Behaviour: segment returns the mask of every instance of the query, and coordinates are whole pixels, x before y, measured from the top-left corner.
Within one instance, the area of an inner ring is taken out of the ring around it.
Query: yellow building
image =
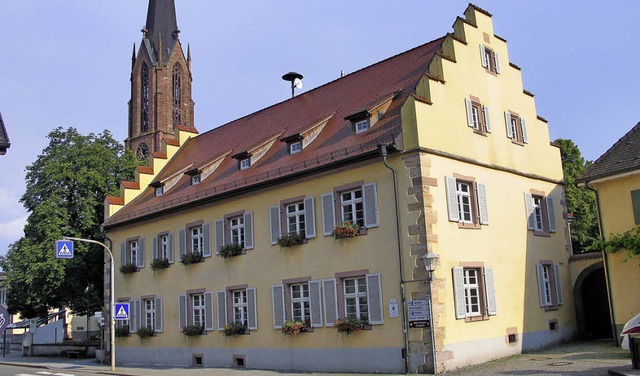
[[[601,235],[605,240],[609,240],[613,234],[621,234],[640,225],[640,161],[638,155],[640,140],[640,122],[594,162],[579,180],[579,184],[595,190],[599,212]],[[637,258],[629,259],[629,255],[624,249],[612,254],[603,254],[607,279],[607,283],[612,321],[612,329],[615,341],[619,341],[619,336],[625,323],[640,312],[640,300],[636,289],[640,282],[640,265]]]
[[[122,182],[120,197],[107,197],[104,228],[113,245],[116,262],[116,300],[130,303],[130,321],[118,321],[132,336],[118,338],[116,362],[215,367],[240,367],[301,371],[405,373],[445,371],[563,341],[576,331],[568,264],[569,253],[559,149],[550,143],[547,121],[536,113],[533,94],[522,88],[521,69],[509,59],[506,40],[494,33],[491,14],[471,4],[453,25],[453,32],[272,106],[201,134],[190,124],[175,127],[175,135],[163,137],[160,149],[149,152],[149,167],[138,168],[135,182]],[[298,336],[284,334],[295,320],[305,324]],[[152,328],[154,335],[140,340],[134,334],[142,327]],[[226,336],[235,321],[247,334]],[[365,329],[348,335],[338,331],[350,324]]]

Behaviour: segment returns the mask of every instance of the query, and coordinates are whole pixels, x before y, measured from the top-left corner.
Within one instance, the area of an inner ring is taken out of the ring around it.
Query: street
[[[0,376],[79,376],[91,374],[93,373],[89,372],[75,372],[61,371],[59,372],[51,370],[45,370],[40,368],[26,367],[17,366],[9,365],[3,365],[0,369]]]

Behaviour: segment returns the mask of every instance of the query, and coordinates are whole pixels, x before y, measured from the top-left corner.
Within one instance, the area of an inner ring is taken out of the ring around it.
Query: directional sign
[[[68,259],[73,258],[74,249],[73,244],[74,246],[73,241],[62,240],[58,240],[57,242],[56,240],[56,257],[59,258],[63,258]]]
[[[115,306],[115,320],[129,320],[129,303],[116,303]]]
[[[426,327],[430,325],[430,314],[429,310],[430,306],[428,300],[413,300],[408,302],[408,314],[409,326],[412,328],[422,328]]]

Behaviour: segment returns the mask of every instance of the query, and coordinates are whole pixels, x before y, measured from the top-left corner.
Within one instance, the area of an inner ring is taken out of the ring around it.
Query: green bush
[[[155,334],[154,330],[148,327],[143,327],[139,329],[138,329],[137,333],[136,333],[140,339],[143,339],[149,337],[156,335]]]
[[[203,261],[203,257],[201,253],[199,252],[187,252],[181,256],[181,258],[180,262],[185,265],[193,264],[202,262]]]
[[[166,258],[157,258],[152,261],[150,266],[152,270],[156,271],[168,268],[170,264],[169,265],[169,260]]]
[[[129,264],[125,264],[120,267],[120,272],[123,274],[130,274],[138,271],[138,270],[137,266],[131,263],[127,263]]]
[[[195,336],[202,335],[206,332],[204,326],[196,325],[186,325],[182,330],[183,334],[187,336]]]
[[[225,326],[223,330],[223,335],[227,337],[237,335],[245,334],[247,330],[247,327],[241,322],[237,321],[226,325]]]
[[[292,232],[282,236],[278,239],[278,243],[279,243],[281,247],[292,247],[296,245],[302,244],[304,242],[305,238],[303,235],[297,232]]]
[[[220,247],[219,254],[224,258],[228,258],[233,257],[239,255],[241,255],[244,249],[240,244],[234,243],[230,243],[224,245]]]

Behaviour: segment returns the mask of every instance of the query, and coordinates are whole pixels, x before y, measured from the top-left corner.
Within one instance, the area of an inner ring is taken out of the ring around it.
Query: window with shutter
[[[327,289],[333,281],[336,289],[338,298],[333,301],[337,301],[337,314],[339,318],[354,318],[362,320],[366,320],[372,325],[379,325],[384,323],[383,302],[382,296],[381,279],[380,274],[371,274],[366,270],[337,273],[336,280],[324,280],[323,285],[325,292],[325,305],[327,306],[327,299],[331,299],[331,296],[327,296]],[[330,313],[325,306],[325,312],[327,327],[330,319],[328,315]],[[331,295],[331,290],[328,291]]]
[[[479,228],[483,225],[488,225],[489,221],[486,186],[484,184],[476,183],[474,178],[454,174],[454,176],[445,176],[445,187],[449,217],[449,221],[457,222],[459,228]]]
[[[497,308],[495,288],[494,273],[493,268],[480,266],[474,263],[472,267],[461,266],[452,268],[455,309],[456,319],[463,319],[468,322],[483,320],[488,320],[490,315],[497,315]]]
[[[542,307],[546,310],[554,310],[563,304],[563,298],[560,274],[560,266],[549,261],[542,261],[538,264],[536,264],[536,271],[538,282],[538,286],[540,305]]]
[[[550,233],[556,232],[556,223],[554,201],[551,196],[545,196],[544,192],[533,190],[524,193],[525,201],[525,210],[527,218],[527,228],[534,231],[534,235],[543,236],[550,236]]]
[[[217,301],[218,313],[217,318],[218,326],[218,330],[223,330],[225,325],[227,325],[227,295],[225,290],[221,290],[216,293],[217,297]]]
[[[272,286],[272,302],[274,322],[274,329],[282,329],[282,325],[285,320],[285,306],[284,289],[284,285],[281,284]]]
[[[495,74],[500,74],[500,64],[498,54],[489,48],[483,45],[480,45],[481,57],[481,61],[482,65],[486,70],[488,72]]]
[[[321,195],[322,206],[323,228],[323,236],[329,236],[331,235],[336,224],[335,218],[334,201],[334,197],[333,193],[329,193]]]
[[[631,191],[632,209],[633,210],[634,222],[636,225],[640,225],[640,190],[633,190],[635,191]]]
[[[483,134],[490,133],[491,131],[489,120],[489,111],[488,107],[482,105],[479,99],[475,97],[470,98],[465,98],[465,103],[467,119],[467,123],[468,127],[472,128],[476,133]]]
[[[330,327],[334,326],[335,321],[338,319],[337,290],[336,292],[336,279],[324,279],[322,282],[322,287],[324,304],[324,308],[325,326]]]
[[[505,124],[507,132],[507,137],[511,139],[515,143],[521,145],[528,143],[528,137],[527,132],[526,123],[525,119],[521,117],[517,114],[513,112],[507,111],[505,113]]]

